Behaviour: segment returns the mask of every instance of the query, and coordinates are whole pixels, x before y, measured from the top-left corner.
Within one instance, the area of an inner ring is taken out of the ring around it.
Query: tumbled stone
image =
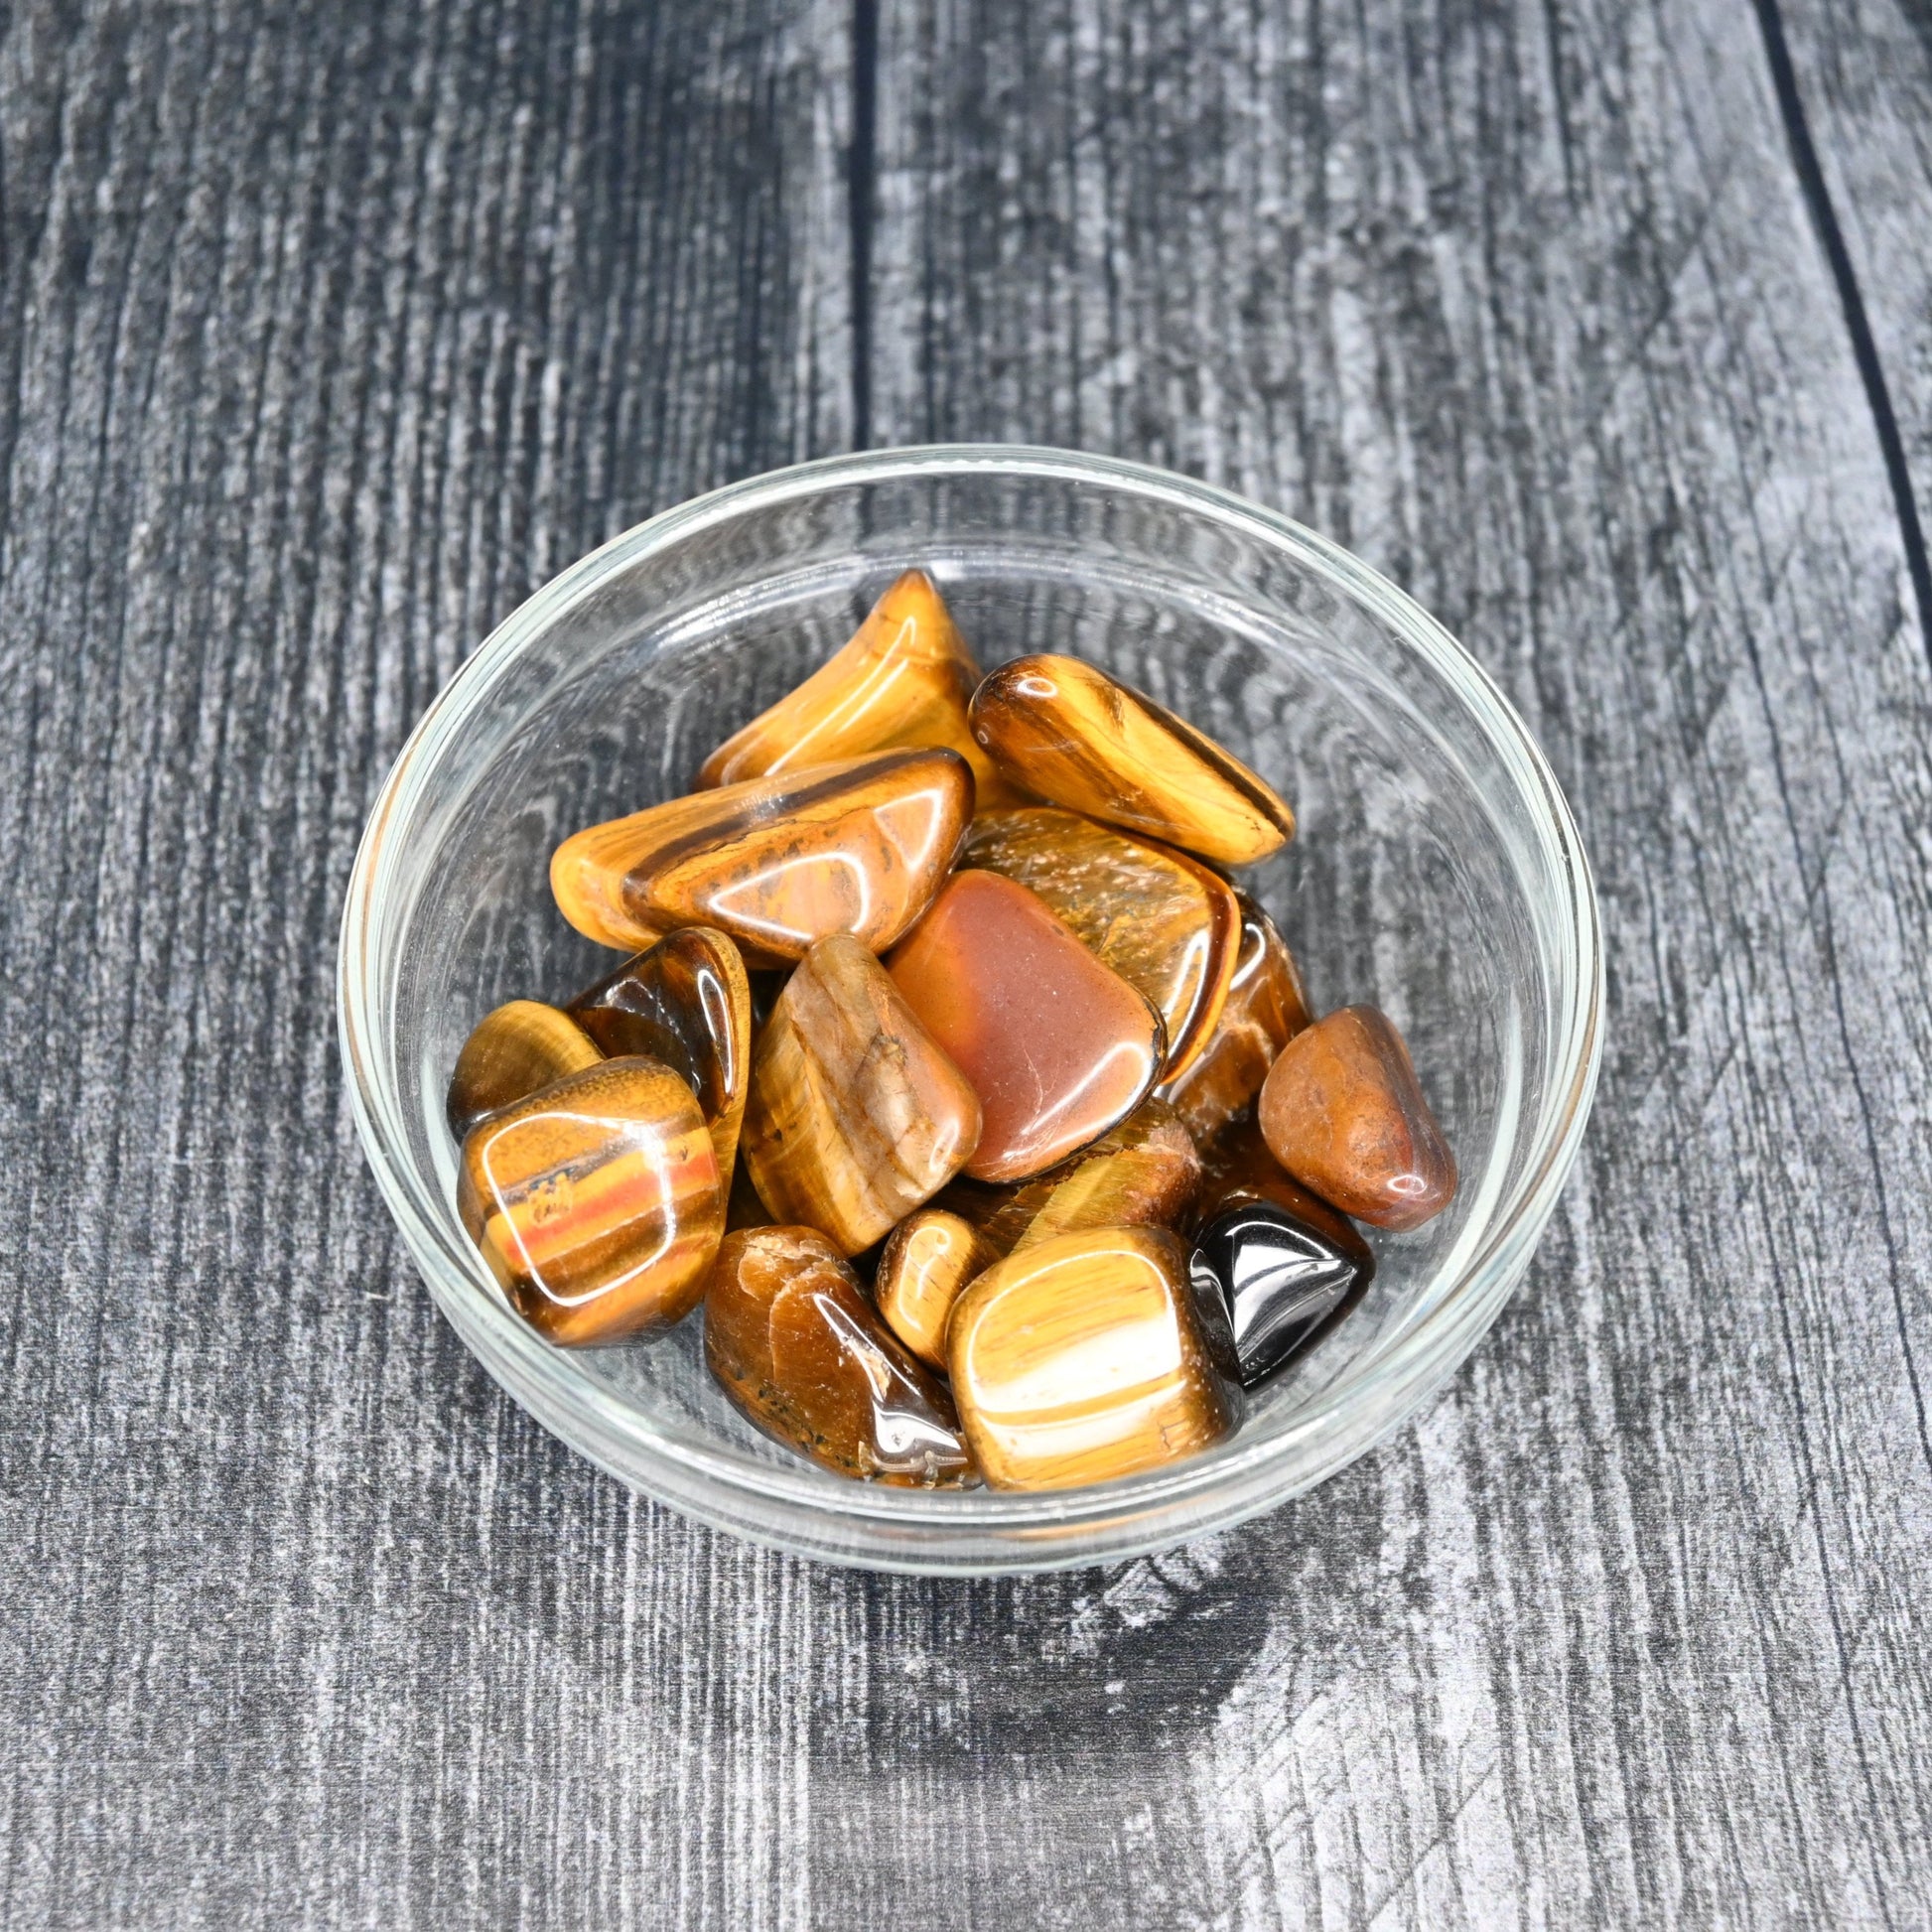
[[[778,1220],[816,1227],[848,1256],[869,1247],[960,1171],[981,1139],[981,1107],[973,1087],[927,1032],[883,966],[860,941],[843,933],[817,942],[792,974],[757,1040],[743,1146],[758,1192]]]
[[[890,972],[909,1006],[977,1092],[984,1117],[979,1145],[964,1171],[980,1180],[1013,1180],[1042,1173],[1125,1117],[1150,1090],[1166,1053],[1165,1031],[1159,1014],[1141,994],[1100,961],[1036,896],[1011,881],[981,870],[954,873],[920,923],[891,956]]]
[[[1221,876],[1187,854],[1060,808],[1035,807],[979,812],[970,828],[960,863],[1011,878],[1038,896],[1105,963],[1140,991],[1162,1013],[1169,1044],[1161,1078],[1173,1081],[1193,1064],[1215,1031],[1236,969],[1243,919],[1235,892]]]
[[[476,1123],[562,1076],[596,1065],[606,1055],[571,1018],[554,1008],[532,1000],[513,1000],[493,1009],[474,1028],[458,1057],[446,1096],[446,1115],[452,1131],[460,1141]]]
[[[1210,1357],[1187,1278],[1187,1250],[1166,1229],[1095,1229],[1045,1240],[996,1263],[969,1286],[953,1310],[948,1347],[953,1390],[965,1436],[988,1484],[1009,1489],[1059,1489],[1103,1481],[1161,1465],[1209,1448],[1235,1426],[1235,1399]]]
[[[1102,1226],[1162,1226],[1179,1228],[1192,1210],[1201,1177],[1201,1162],[1191,1138],[1167,1103],[1150,1096],[1124,1121],[1060,1165],[1029,1181],[1004,1185],[961,1178],[944,1189],[935,1203],[973,1224],[998,1257],[1061,1233]]]
[[[741,943],[752,966],[798,959],[817,938],[849,931],[877,953],[893,943],[925,909],[953,861],[973,808],[973,774],[957,753],[938,751],[888,751],[860,759],[803,767],[691,795],[581,831],[558,847],[549,869],[555,901],[571,924],[593,940],[634,951],[650,944],[668,928],[715,925]]]
[[[931,577],[917,569],[905,572],[882,595],[853,637],[811,676],[711,753],[698,773],[700,788],[731,784],[812,763],[841,759],[887,749],[944,748],[956,752],[972,766],[982,806],[1015,795],[972,736],[967,707],[982,674]]]
[[[461,1217],[520,1314],[560,1345],[581,1345],[614,1340],[673,1324],[695,1306],[724,1231],[724,1197],[712,1140],[692,1091],[672,1069],[653,1059],[628,1056],[606,1061],[552,1083],[473,1128],[462,1147],[458,1203]]]
[[[671,1066],[693,1089],[712,1136],[724,1185],[731,1187],[750,1075],[752,1032],[751,984],[738,947],[727,935],[708,927],[691,927],[670,934],[577,996],[567,1011],[607,1055],[645,1055]]]
[[[1168,1074],[1161,1089],[1198,1140],[1204,1142],[1251,1104],[1284,1045],[1311,1021],[1298,967],[1285,941],[1267,913],[1244,895],[1236,895],[1242,921],[1241,936],[1224,1005],[1199,1056],[1177,1075]]]
[[[1292,809],[1261,777],[1200,732],[1148,697],[1076,658],[1044,653],[1016,659],[990,672],[974,696],[970,714],[976,739],[1007,776],[1050,801],[1167,842],[1223,865],[1251,864],[1277,850],[1295,832]]]
[[[1314,1227],[1265,1203],[1248,1203],[1217,1214],[1199,1230],[1190,1260],[1190,1284],[1198,1302],[1202,1328],[1223,1372],[1250,1390],[1269,1379],[1311,1346],[1345,1301],[1365,1285],[1365,1277],[1351,1259],[1331,1246]]]
[[[1261,1091],[1257,1119],[1270,1152],[1295,1178],[1343,1211],[1382,1227],[1406,1231],[1424,1223],[1449,1203],[1456,1184],[1455,1163],[1418,1082],[1407,1047],[1392,1023],[1376,1007],[1358,1006],[1338,1010],[1296,1035],[1279,1056]]]
[[[807,1227],[772,1225],[726,1236],[705,1292],[705,1348],[708,1365],[733,1402],[756,1426],[839,1473],[903,1487],[966,1487],[976,1479],[972,1459],[960,1436],[954,1406],[943,1387],[884,1327],[846,1261],[824,1235]]]
[[[1000,1257],[972,1226],[960,1217],[933,1206],[916,1210],[892,1232],[880,1258],[874,1284],[874,1301],[890,1328],[920,1360],[943,1372],[947,1366],[946,1341],[951,1310],[963,1288]]]

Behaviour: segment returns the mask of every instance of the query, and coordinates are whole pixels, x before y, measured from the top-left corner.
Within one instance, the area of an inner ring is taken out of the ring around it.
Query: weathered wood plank
[[[1773,0],[1758,0],[1774,62],[1782,60],[1787,130],[1800,167],[1816,169],[1812,215],[1834,263],[1850,325],[1869,335],[1874,367],[1866,373],[1867,404],[1892,459],[1894,491],[1911,501],[1920,599],[1932,569],[1924,554],[1932,524],[1932,270],[1925,239],[1932,226],[1932,14],[1906,0],[1865,0],[1786,9]]]

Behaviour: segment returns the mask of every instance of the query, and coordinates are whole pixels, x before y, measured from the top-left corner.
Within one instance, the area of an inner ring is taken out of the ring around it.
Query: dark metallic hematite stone
[[[1255,1387],[1281,1369],[1309,1343],[1322,1324],[1373,1277],[1373,1256],[1359,1239],[1346,1243],[1270,1203],[1248,1202],[1225,1210],[1200,1228],[1190,1260],[1190,1282],[1202,1315],[1202,1326],[1224,1372],[1237,1376],[1244,1389]]]

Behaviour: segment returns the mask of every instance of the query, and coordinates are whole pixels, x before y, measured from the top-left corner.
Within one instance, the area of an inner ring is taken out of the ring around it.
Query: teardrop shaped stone
[[[1234,890],[1221,876],[1185,853],[1059,808],[1032,807],[977,813],[959,863],[1011,878],[1038,896],[1098,957],[1140,991],[1163,1015],[1169,1045],[1161,1077],[1172,1082],[1193,1064],[1214,1032],[1234,978],[1242,934],[1242,914]]]
[[[999,875],[968,869],[954,874],[916,928],[890,957],[891,974],[906,1002],[979,1096],[984,1119],[979,1144],[965,1171],[977,1179],[1012,1180],[1042,1173],[1122,1119],[1147,1095],[1166,1055],[1165,1030],[1159,1014],[1142,995],[1099,960],[1035,895]]]
[[[752,988],[740,951],[728,935],[708,927],[691,927],[673,933],[623,963],[573,1000],[568,1014],[607,1055],[645,1055],[667,1064],[690,1084],[710,1130],[724,1185],[730,1189],[750,1080],[752,1034]]]
[[[1278,1162],[1297,1179],[1347,1214],[1396,1231],[1416,1228],[1444,1209],[1457,1185],[1454,1159],[1424,1096],[1403,1038],[1385,1015],[1369,1005],[1335,1011],[1295,1036],[1278,1058],[1261,1091],[1258,1112],[1261,1133]]]
[[[756,1043],[744,1142],[746,1161],[759,1195],[778,1220],[817,1227],[846,1255],[870,1247],[961,1170],[981,1139],[981,1106],[973,1088],[923,1026],[881,964],[856,938],[839,934],[815,944],[787,982]]]
[[[757,954],[752,963],[798,959],[817,938],[849,931],[877,953],[893,943],[926,908],[953,862],[974,805],[972,771],[956,753],[939,750],[891,752],[797,769],[694,794],[578,833],[558,847],[551,864],[551,884],[560,911],[586,937],[632,951],[651,944],[668,927],[715,925]]]
[[[998,1257],[1062,1233],[1103,1226],[1183,1226],[1194,1205],[1202,1174],[1201,1160],[1188,1133],[1168,1104],[1150,1096],[1128,1118],[1047,1173],[1017,1184],[1001,1185],[961,1178],[944,1189],[935,1203],[973,1224]]]
[[[1166,1229],[1093,1229],[1056,1237],[1011,1255],[974,1280],[953,1310],[948,1347],[953,1390],[965,1436],[988,1484],[1006,1489],[1058,1489],[1098,1482],[1162,1465],[1205,1449],[1232,1432],[1236,1402],[1210,1357],[1187,1280],[1187,1250]]]
[[[1000,1257],[972,1226],[957,1215],[931,1206],[916,1210],[895,1229],[882,1251],[874,1283],[874,1300],[885,1321],[911,1352],[928,1365],[944,1373],[946,1366],[946,1338],[952,1308],[967,1285]]]
[[[1311,1022],[1301,977],[1289,948],[1267,913],[1245,895],[1236,894],[1243,927],[1224,1006],[1200,1055],[1177,1076],[1169,1075],[1160,1090],[1202,1144],[1252,1103],[1284,1045]]]
[[[493,1009],[478,1023],[458,1056],[446,1097],[446,1118],[459,1141],[481,1120],[557,1079],[597,1064],[606,1055],[572,1019],[555,1008],[532,1000],[513,1000]]]
[[[1057,804],[1162,840],[1223,865],[1248,865],[1276,851],[1294,832],[1294,812],[1266,781],[1203,734],[1148,697],[1079,659],[1044,653],[1016,659],[989,672],[972,700],[974,737],[1012,780]]]
[[[705,1349],[708,1366],[732,1401],[757,1427],[841,1474],[902,1487],[964,1487],[977,1481],[971,1458],[959,1433],[954,1405],[942,1386],[884,1328],[848,1264],[822,1233],[800,1226],[772,1226],[734,1233],[725,1238],[705,1292]]]
[[[923,570],[905,571],[880,598],[851,639],[811,676],[726,741],[705,761],[697,777],[700,788],[732,784],[817,762],[838,760],[888,749],[945,748],[958,753],[973,768],[981,805],[1014,795],[972,736],[967,707],[982,674],[933,581]]]
[[[650,1058],[610,1059],[548,1085],[473,1128],[464,1144],[459,1172],[458,1212],[520,1314],[549,1339],[568,1346],[610,1341],[674,1324],[695,1306],[724,1232],[724,1201],[713,1144],[692,1091],[672,1069]]]

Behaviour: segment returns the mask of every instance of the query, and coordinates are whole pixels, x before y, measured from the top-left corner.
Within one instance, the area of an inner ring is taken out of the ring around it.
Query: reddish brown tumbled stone
[[[1167,1050],[1163,1021],[1147,999],[1100,961],[1036,896],[1008,879],[967,869],[950,878],[924,918],[891,956],[890,971],[905,1001],[979,1095],[984,1120],[978,1146],[964,1172],[981,1180],[1013,1180],[1040,1173],[1102,1134],[1134,1108],[1153,1086]]]
[[[1262,1089],[1257,1117],[1268,1148],[1294,1177],[1341,1210],[1374,1224],[1398,1230],[1412,1229],[1438,1214],[1452,1196],[1457,1181],[1454,1160],[1420,1087],[1408,1050],[1394,1025],[1376,1007],[1358,1006],[1338,1010],[1294,1037],[1279,1056]]]

